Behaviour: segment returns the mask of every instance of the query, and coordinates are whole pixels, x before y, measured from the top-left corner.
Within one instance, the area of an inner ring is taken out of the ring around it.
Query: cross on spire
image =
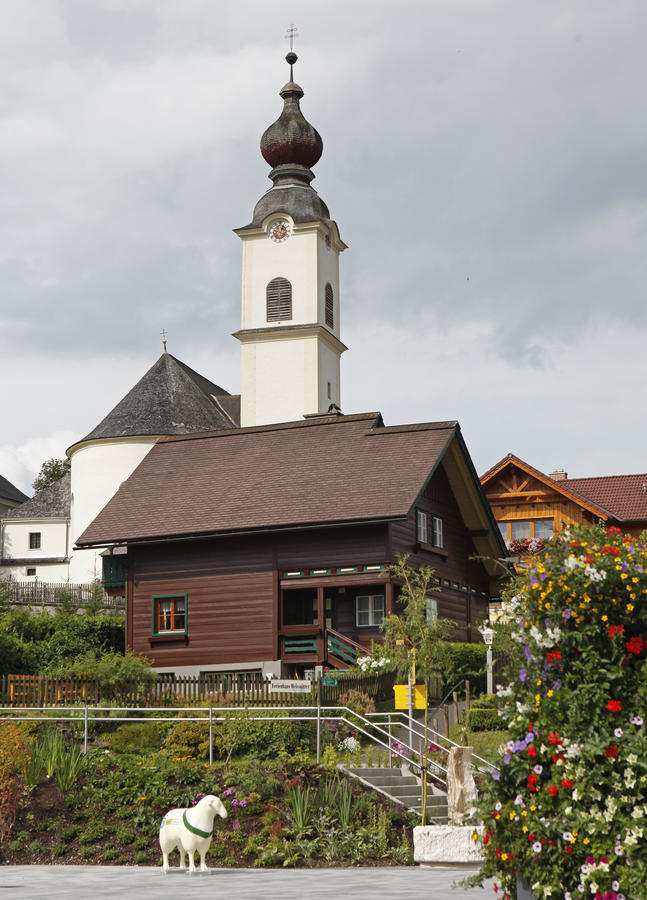
[[[286,60],[290,66],[290,81],[293,82],[293,65],[297,60],[297,56],[293,49],[294,38],[299,36],[297,28],[292,23],[287,30],[285,35],[285,39],[290,41],[290,50],[286,56]]]
[[[166,347],[167,343],[166,336],[168,332],[163,328],[160,333],[161,336],[164,349],[164,352],[166,352]]]
[[[293,52],[293,41],[295,37],[299,37],[298,30],[292,22],[287,30],[285,36],[285,40],[289,39],[290,43],[290,51]]]

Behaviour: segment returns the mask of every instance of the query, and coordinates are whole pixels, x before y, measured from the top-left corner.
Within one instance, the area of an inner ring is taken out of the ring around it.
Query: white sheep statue
[[[216,815],[226,818],[227,812],[221,800],[213,795],[205,795],[194,807],[170,810],[162,819],[159,835],[159,841],[163,856],[163,874],[169,873],[168,854],[178,847],[180,854],[180,869],[185,869],[185,852],[189,855],[189,875],[196,871],[194,857],[196,850],[200,855],[200,872],[208,871],[205,860],[206,854],[211,844],[214,819]]]

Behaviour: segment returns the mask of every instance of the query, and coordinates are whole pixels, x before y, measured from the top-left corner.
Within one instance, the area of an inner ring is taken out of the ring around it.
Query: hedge
[[[505,726],[496,709],[492,709],[473,707],[467,711],[466,722],[467,730],[472,732],[505,730]]]

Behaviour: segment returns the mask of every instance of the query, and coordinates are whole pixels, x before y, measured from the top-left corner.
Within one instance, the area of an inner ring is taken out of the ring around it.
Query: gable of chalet
[[[79,547],[102,546],[289,529],[391,521],[408,517],[440,464],[444,468],[464,520],[479,555],[497,558],[506,552],[456,421],[385,427],[378,412],[358,415],[323,417],[296,422],[161,439],[76,542]]]
[[[480,478],[486,496],[498,520],[506,517],[505,511],[516,507],[524,515],[538,516],[543,512],[550,514],[556,505],[567,503],[572,504],[588,515],[587,520],[609,519],[612,515],[609,510],[571,489],[566,480],[556,480],[536,469],[513,454],[508,454]]]

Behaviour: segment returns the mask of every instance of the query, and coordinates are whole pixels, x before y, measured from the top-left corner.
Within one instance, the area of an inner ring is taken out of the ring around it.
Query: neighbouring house
[[[5,513],[28,500],[28,496],[25,494],[4,477],[0,475],[0,520]]]
[[[589,524],[601,521],[621,528],[625,532],[637,535],[647,527],[647,474],[605,476],[590,478],[569,478],[565,471],[555,471],[547,475],[512,454],[508,454],[481,477],[481,484],[497,521],[503,538],[513,551],[540,547],[542,542],[569,525]]]
[[[457,639],[481,641],[476,627],[487,615],[489,598],[498,592],[500,572],[495,560],[506,552],[456,421],[385,427],[378,412],[358,415],[325,415],[300,421],[160,439],[78,540],[79,548],[107,548],[104,560],[116,552],[127,573],[127,644],[135,651],[151,657],[157,671],[192,674],[244,669],[279,674],[325,664],[342,668],[380,637],[380,623],[398,605],[399,589],[387,567],[401,555],[408,555],[413,565],[431,565],[436,573],[435,590],[429,594],[428,615],[454,619]]]
[[[18,506],[4,513],[0,527],[0,572],[16,581],[38,580],[54,583],[64,583],[68,580],[70,555],[72,545],[70,533],[70,473],[68,472],[57,481],[49,485]]]

